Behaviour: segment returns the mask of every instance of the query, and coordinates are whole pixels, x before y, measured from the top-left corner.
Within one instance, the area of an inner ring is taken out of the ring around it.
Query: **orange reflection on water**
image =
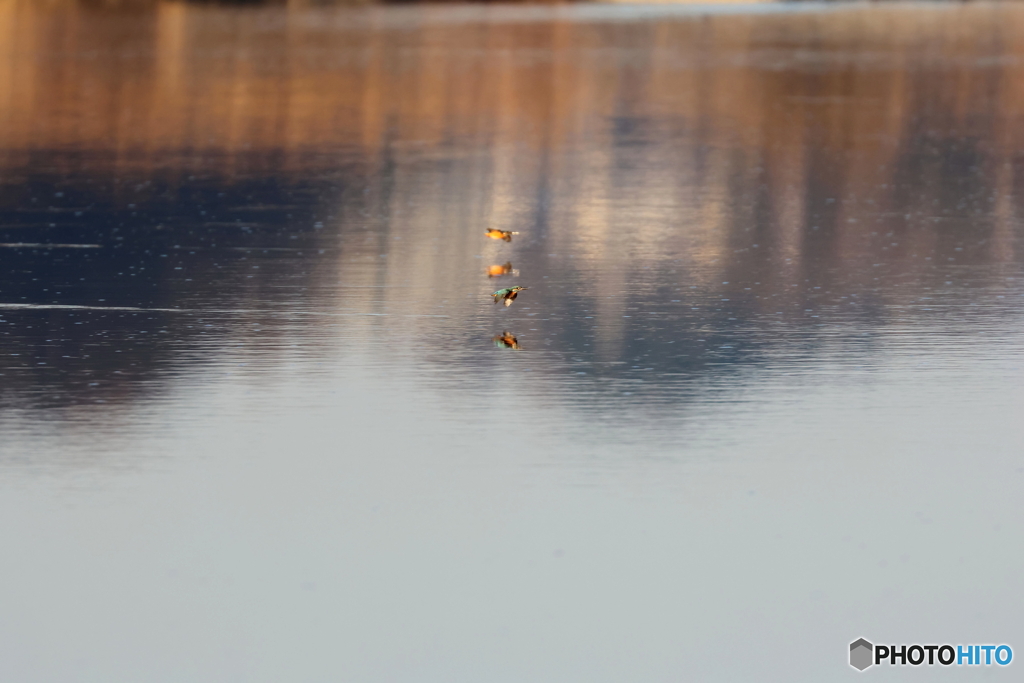
[[[501,277],[509,274],[518,275],[518,271],[513,269],[511,262],[506,262],[505,264],[497,265],[492,265],[488,267],[487,272],[488,277],[491,278]]]

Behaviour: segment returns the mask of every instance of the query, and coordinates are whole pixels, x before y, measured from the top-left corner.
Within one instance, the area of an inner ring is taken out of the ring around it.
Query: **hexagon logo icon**
[[[849,662],[851,666],[861,671],[865,670],[873,664],[873,645],[863,637],[850,644],[850,657]]]

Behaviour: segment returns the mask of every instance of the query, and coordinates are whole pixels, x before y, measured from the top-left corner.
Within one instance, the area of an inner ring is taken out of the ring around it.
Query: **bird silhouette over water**
[[[510,243],[513,235],[518,235],[518,232],[498,230],[493,228],[488,230],[484,233],[489,237],[496,240],[503,240]]]
[[[507,331],[503,331],[500,335],[497,335],[492,338],[492,342],[499,348],[503,348],[520,349],[520,348],[517,338],[512,334]]]
[[[503,300],[506,307],[510,306],[517,297],[519,292],[529,288],[518,286],[497,290],[492,294],[495,304]]]

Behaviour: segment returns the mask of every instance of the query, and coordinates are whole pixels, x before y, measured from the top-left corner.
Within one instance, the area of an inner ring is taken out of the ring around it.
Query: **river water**
[[[1022,651],[1024,444],[1024,5],[323,6],[298,2],[260,7],[159,1],[132,9],[98,3],[0,1],[0,679],[8,681],[846,681],[848,643],[1006,643]],[[491,291],[528,286],[509,307],[492,304]],[[885,672],[896,681],[922,673],[910,666]]]

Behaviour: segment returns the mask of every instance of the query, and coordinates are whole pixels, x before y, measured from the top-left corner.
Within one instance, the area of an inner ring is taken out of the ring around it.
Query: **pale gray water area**
[[[1024,656],[1024,518],[1024,6],[986,4],[687,8],[229,6],[161,1],[132,11],[91,3],[0,1],[0,680],[24,682],[275,681],[837,681],[860,675],[847,664],[848,643],[1007,643]],[[871,672],[893,680],[966,676],[961,667],[901,667]],[[492,304],[491,291],[528,286],[510,307]],[[991,680],[1012,680],[1012,666],[979,668]],[[508,241],[487,237],[487,228],[518,232]]]

